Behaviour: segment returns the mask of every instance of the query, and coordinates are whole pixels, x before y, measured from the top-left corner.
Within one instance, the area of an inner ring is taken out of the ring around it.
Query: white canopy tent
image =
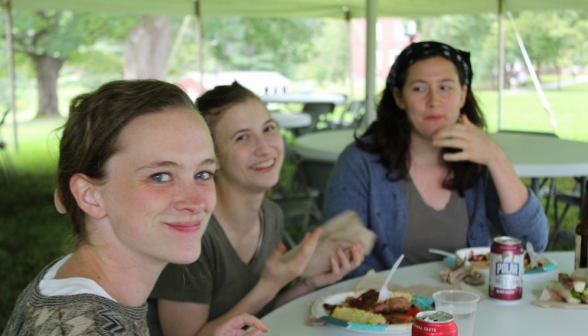
[[[201,7],[203,15],[210,16],[283,17],[320,17],[343,18],[343,7],[347,6],[353,10],[351,14],[353,18],[365,17],[369,4],[364,0],[208,0],[202,0]],[[12,8],[17,9],[29,9],[36,10],[49,9],[81,11],[95,11],[129,13],[152,15],[185,15],[194,12],[194,1],[189,0],[50,0],[12,0]],[[404,17],[433,16],[447,14],[467,14],[497,12],[498,5],[496,0],[381,0],[378,4],[378,16],[399,16]],[[567,8],[588,8],[587,0],[507,0],[504,4],[505,10],[513,11],[558,9]]]
[[[375,28],[377,16],[413,17],[422,16],[433,16],[449,14],[499,13],[501,25],[500,64],[502,69],[504,62],[502,15],[505,11],[567,9],[588,9],[588,1],[584,0],[416,0],[409,1],[398,0],[326,0],[157,0],[0,0],[10,17],[10,9],[47,10],[97,11],[149,15],[182,15],[191,14],[209,16],[281,17],[326,17],[347,19],[365,17],[367,22],[366,51],[366,104],[368,116],[367,120],[372,121],[375,116],[374,100],[375,94],[375,55],[376,43]],[[15,144],[16,146],[16,111],[14,111],[14,93],[11,93],[11,108],[14,112]],[[503,81],[499,82],[499,98],[503,89]],[[499,100],[499,116],[501,112],[502,102],[500,97]],[[7,29],[10,36],[11,30],[8,19]],[[11,88],[14,89],[13,77],[11,77]],[[9,58],[12,55],[10,45]]]

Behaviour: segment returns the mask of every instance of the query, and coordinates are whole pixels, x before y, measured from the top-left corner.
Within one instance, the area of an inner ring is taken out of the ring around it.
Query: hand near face
[[[350,259],[342,249],[337,249],[337,256],[334,255],[330,257],[331,265],[331,271],[305,280],[307,285],[311,287],[318,288],[335,283],[340,280],[351,271],[360,266],[364,259],[364,252],[360,245],[353,245],[350,247],[351,255]]]
[[[461,117],[462,122],[449,125],[441,129],[433,137],[433,145],[437,147],[448,147],[462,150],[456,153],[446,153],[442,156],[444,160],[453,162],[460,161],[469,161],[488,166],[495,162],[499,156],[504,154],[501,148],[491,140],[489,136],[481,129],[475,125],[463,114]]]
[[[266,261],[264,269],[261,275],[261,281],[265,282],[273,290],[278,291],[291,281],[301,275],[309,262],[315,250],[322,230],[318,228],[311,234],[307,233],[297,254],[286,262],[281,261],[286,249],[282,243],[278,246],[271,257]]]
[[[257,318],[251,315],[247,314],[241,314],[232,318],[215,329],[213,336],[258,336],[270,330]],[[257,328],[248,332],[241,328],[248,326]]]

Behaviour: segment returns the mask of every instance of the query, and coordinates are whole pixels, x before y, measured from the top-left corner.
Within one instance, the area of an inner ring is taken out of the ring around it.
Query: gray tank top
[[[408,222],[403,245],[404,261],[406,265],[442,260],[442,256],[428,252],[428,248],[436,248],[450,252],[467,247],[467,233],[469,222],[465,199],[459,196],[457,191],[452,191],[449,202],[444,209],[438,211],[427,205],[410,177],[401,181],[406,203],[408,215]]]

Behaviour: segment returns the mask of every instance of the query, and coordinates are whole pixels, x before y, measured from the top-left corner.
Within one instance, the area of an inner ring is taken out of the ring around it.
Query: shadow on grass
[[[10,185],[0,184],[0,261],[0,277],[1,281],[0,290],[0,329],[4,329],[18,296],[28,284],[47,264],[66,253],[66,242],[70,236],[70,224],[64,216],[56,212],[53,204],[54,176],[54,171],[37,171],[31,175],[20,172],[16,179]]]

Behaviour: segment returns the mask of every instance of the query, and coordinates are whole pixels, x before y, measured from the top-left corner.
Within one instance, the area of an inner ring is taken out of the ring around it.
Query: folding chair
[[[330,176],[336,162],[304,159],[298,163],[298,169],[300,170],[301,176],[306,186],[319,194],[317,196],[313,197],[316,201],[318,209],[321,213],[319,218],[322,219],[323,201]]]
[[[555,226],[554,231],[548,242],[547,250],[551,250],[553,247],[556,241],[566,247],[571,248],[575,247],[575,233],[574,229],[564,231],[560,231],[564,219],[571,205],[572,206],[579,206],[579,219],[581,219],[583,214],[583,210],[582,208],[584,200],[586,196],[586,189],[585,189],[587,178],[585,177],[574,177],[575,185],[571,192],[558,192],[556,188],[552,187],[554,191],[554,212]],[[558,206],[560,203],[564,204],[565,206],[560,216]],[[552,181],[552,185],[555,186],[555,177]]]
[[[6,184],[10,184],[11,180],[16,177],[16,172],[9,155],[6,142],[2,139],[1,129],[8,114],[11,111],[9,110],[4,113],[0,122],[0,170],[6,182]]]
[[[360,114],[360,111],[365,110],[365,100],[356,100],[351,102],[343,114],[350,114],[354,120],[350,123],[346,122],[342,120],[339,123],[335,122],[332,123],[333,127],[331,128],[356,128],[356,125],[359,125],[359,123],[363,114]]]
[[[555,188],[556,178],[546,177],[541,178],[531,178],[531,190],[535,193],[538,198],[546,198],[546,205],[544,209],[546,215],[547,214],[551,201],[554,197],[555,193]],[[556,134],[552,133],[536,132],[531,132],[511,130],[502,130],[498,133],[512,133],[523,134],[538,135],[542,136],[559,138]],[[548,184],[550,179],[552,183]]]
[[[272,188],[270,198],[279,205],[284,215],[284,224],[286,228],[297,227],[303,232],[305,231],[313,218],[316,221],[320,220],[320,214],[317,206],[314,200],[318,196],[318,192],[311,190],[307,187],[298,167],[299,162],[299,158],[287,141],[284,141],[285,153],[285,158],[281,174],[280,180],[277,185]],[[284,230],[284,237],[291,249],[297,243],[287,230]]]
[[[311,125],[308,127],[306,132],[312,132],[317,130],[317,125],[320,120],[321,122],[321,116],[326,115],[334,111],[335,103],[306,103],[303,108],[302,112],[307,113],[311,116]]]

